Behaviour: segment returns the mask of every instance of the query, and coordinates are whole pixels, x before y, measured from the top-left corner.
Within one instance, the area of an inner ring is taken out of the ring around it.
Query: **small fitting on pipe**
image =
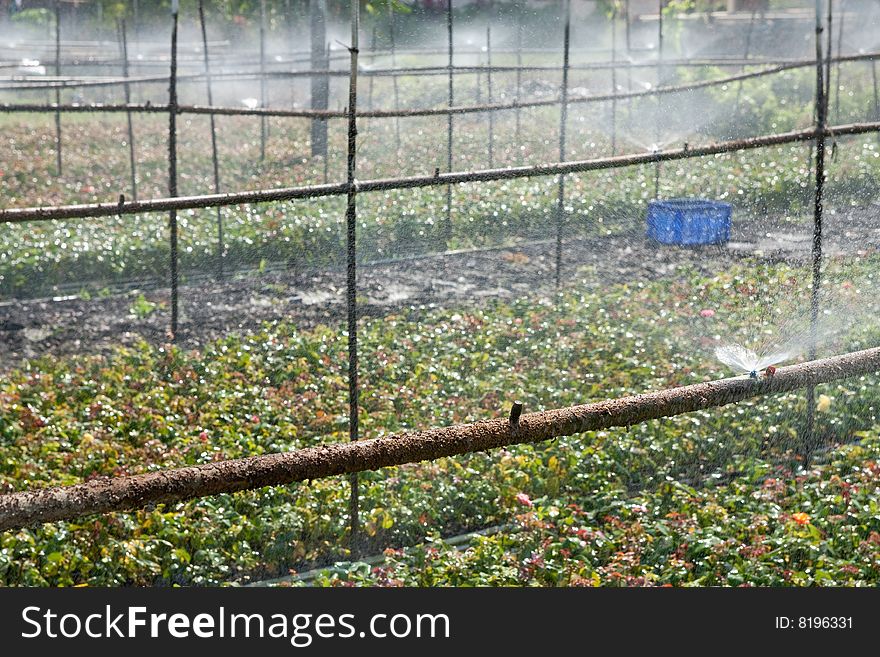
[[[511,426],[515,428],[519,426],[519,420],[522,413],[523,408],[523,404],[520,400],[515,400],[512,405],[509,416],[509,422]]]

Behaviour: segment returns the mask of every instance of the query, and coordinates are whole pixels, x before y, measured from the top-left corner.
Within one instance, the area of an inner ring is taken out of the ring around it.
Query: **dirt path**
[[[362,266],[359,270],[359,306],[362,316],[381,316],[407,306],[446,307],[481,303],[483,299],[519,297],[554,292],[555,243],[551,241],[504,248],[447,253]],[[154,343],[168,341],[168,290],[161,289],[89,299],[70,297],[59,300],[12,301],[0,303],[0,369],[16,367],[22,360],[46,354],[103,353],[118,344],[130,344],[142,338]],[[345,272],[339,269],[304,272],[278,272],[182,286],[179,340],[183,347],[196,347],[229,333],[251,330],[268,321],[287,320],[304,327],[339,324],[345,318]],[[810,227],[775,221],[756,222],[752,219],[734,225],[730,244],[725,247],[659,247],[639,233],[611,237],[568,241],[564,245],[564,279],[596,285],[674,276],[680,268],[692,268],[706,274],[722,270],[740,258],[751,256],[798,261],[808,258],[811,246]],[[825,251],[832,255],[864,253],[880,250],[880,206],[870,206],[828,216]],[[148,306],[137,312],[139,294],[158,306],[151,313]]]

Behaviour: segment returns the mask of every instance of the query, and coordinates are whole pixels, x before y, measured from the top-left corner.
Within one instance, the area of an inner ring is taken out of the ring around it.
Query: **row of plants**
[[[387,549],[384,563],[372,567],[363,562],[343,563],[321,570],[311,583],[321,586],[875,586],[880,572],[880,523],[877,501],[880,466],[880,438],[877,427],[855,435],[856,443],[835,447],[823,464],[802,471],[764,461],[754,462],[732,482],[700,490],[677,480],[666,481],[655,490],[630,497],[608,496],[546,495],[534,500],[526,491],[517,495],[518,508],[510,525],[495,535],[474,538],[463,546],[451,546],[433,534],[423,544],[407,549]]]
[[[846,483],[860,476],[835,463],[862,461],[860,468],[871,470],[877,432],[878,377],[866,376],[825,386],[816,428],[833,449],[811,470],[800,470],[796,456],[805,403],[802,392],[780,395],[635,426],[361,474],[363,520],[369,550],[398,549],[424,542],[425,538],[514,522],[522,530],[482,540],[485,550],[454,553],[438,544],[393,555],[387,582],[532,583],[611,583],[633,578],[672,583],[717,581],[718,561],[691,570],[663,556],[679,547],[695,513],[705,547],[720,541],[743,541],[743,526],[765,510],[763,475],[778,477],[786,497],[766,532],[778,539],[773,556],[797,561],[815,538],[788,531],[810,525],[821,533],[821,545],[850,554],[827,529],[844,507],[809,501],[835,466]],[[750,263],[709,278],[685,271],[670,280],[614,286],[595,292],[575,284],[551,299],[533,298],[442,311],[414,308],[386,318],[363,320],[361,340],[361,428],[366,438],[505,415],[512,399],[523,399],[527,410],[558,407],[701,381],[730,373],[712,358],[712,348],[731,335],[752,344],[776,333],[807,292],[808,271],[786,266]],[[347,438],[346,338],[339,325],[307,331],[276,323],[256,333],[231,336],[194,351],[142,343],[107,355],[33,359],[0,379],[0,491],[9,492],[306,447]],[[343,478],[331,478],[0,533],[0,581],[8,585],[237,584],[346,559],[348,484]],[[835,351],[877,344],[875,257],[853,264],[831,262],[826,277],[828,293],[863,318],[822,348]],[[859,509],[845,540],[854,545],[878,530]],[[327,583],[379,580],[360,566],[327,574]],[[528,548],[547,566],[511,566]],[[631,556],[645,568],[616,564],[641,541],[645,549]],[[793,525],[781,514],[807,513],[810,523]],[[822,567],[837,584],[847,581],[833,564]],[[684,525],[674,534],[667,514],[680,513]],[[869,487],[851,499],[871,503]],[[684,562],[702,563],[695,552],[682,554]],[[435,565],[417,576],[422,557]],[[877,582],[867,568],[858,577]],[[791,474],[775,475],[781,462]],[[838,447],[858,439],[862,447]]]
[[[660,137],[661,147],[789,130],[810,125],[812,87],[808,68],[746,82],[742,92],[735,84],[681,95],[619,103],[613,127],[608,105],[571,105],[567,159],[585,159],[608,153],[613,130],[618,152],[645,152]],[[362,260],[545,237],[556,216],[556,180],[547,177],[455,186],[450,233],[446,227],[446,188],[392,191],[360,195],[359,247]],[[108,282],[166,278],[169,256],[167,220],[164,214],[5,225],[0,233],[0,297],[48,294],[58,286],[102,289]],[[0,145],[6,164],[0,171],[8,207],[107,201],[130,194],[124,117],[75,115],[64,118],[64,177],[54,176],[54,127],[49,116],[4,119],[5,140]],[[659,177],[660,197],[699,195],[733,201],[740,216],[782,215],[797,218],[811,199],[810,146],[799,144],[663,164]],[[307,201],[230,207],[220,210],[225,224],[225,258],[232,267],[254,268],[262,261],[276,261],[300,268],[340,263],[345,253],[344,205],[340,197]],[[303,120],[272,119],[266,161],[259,162],[259,123],[244,117],[219,117],[222,189],[258,189],[323,182],[323,159],[309,157],[309,123]],[[566,185],[565,230],[571,237],[641,229],[646,204],[656,194],[654,165],[570,175]],[[426,174],[445,167],[445,130],[438,130],[436,119],[405,119],[400,121],[401,151],[396,153],[394,120],[362,121],[357,175],[360,179]],[[513,111],[497,116],[493,166],[557,160],[558,107],[524,111],[517,134]],[[874,134],[838,140],[829,169],[828,204],[840,207],[877,195],[880,170],[880,147]],[[213,189],[207,117],[185,117],[179,123],[180,194],[201,194]],[[135,119],[140,198],[166,196],[166,121],[160,116]],[[180,259],[184,272],[211,270],[219,259],[215,210],[182,212]],[[486,116],[456,117],[455,170],[488,168]],[[862,120],[872,101],[863,66],[845,68],[839,120]],[[402,86],[403,104],[443,105],[442,79]],[[329,180],[344,179],[345,133],[341,122],[331,123]],[[682,81],[721,76],[723,70],[677,70]],[[389,80],[378,80],[375,97],[390,97]],[[591,75],[571,84],[603,84]]]
[[[545,238],[556,217],[555,181],[547,177],[499,183],[472,183],[454,188],[451,239],[445,239],[445,189],[435,188],[362,195],[359,204],[359,251],[362,262],[402,254],[424,253],[439,249],[502,244],[513,241]],[[100,288],[115,281],[164,278],[168,264],[167,218],[160,215],[5,226],[0,238],[0,295],[11,296],[47,293],[59,285]],[[810,193],[805,147],[780,147],[759,153],[751,152],[664,165],[661,172],[661,196],[707,196],[734,202],[739,216],[779,214],[798,220]],[[254,205],[224,209],[226,260],[234,267],[254,268],[262,261],[284,262],[296,268],[333,265],[343,261],[345,240],[343,202],[339,197],[306,202]],[[654,167],[635,167],[624,170],[569,176],[566,188],[565,235],[573,237],[641,230],[645,206],[654,195]],[[829,204],[839,207],[859,203],[862,198],[876,196],[880,149],[871,137],[841,146],[837,161],[832,164]],[[180,259],[184,272],[209,271],[218,260],[215,212],[183,212],[180,222]],[[4,179],[24,178],[28,172],[4,172]],[[94,192],[91,200],[105,200],[107,193]],[[29,163],[19,160],[11,166],[26,169]]]

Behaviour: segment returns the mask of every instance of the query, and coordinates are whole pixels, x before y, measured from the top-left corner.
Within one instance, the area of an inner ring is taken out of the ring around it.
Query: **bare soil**
[[[358,272],[358,306],[361,317],[382,316],[410,306],[432,308],[480,304],[490,299],[506,299],[554,293],[555,241],[550,241],[499,248],[452,252],[361,265]],[[169,290],[159,289],[130,291],[99,298],[68,297],[0,302],[0,369],[11,369],[36,356],[107,353],[116,345],[131,344],[142,339],[156,344],[169,341]],[[724,246],[684,247],[657,245],[640,232],[590,239],[566,240],[563,244],[563,285],[574,281],[596,287],[612,283],[673,277],[682,269],[709,274],[725,269],[744,256],[798,262],[808,259],[812,246],[812,226],[774,219],[758,220],[751,218],[734,223],[730,242]],[[288,321],[305,328],[320,324],[339,326],[346,314],[345,270],[323,270],[266,272],[180,286],[181,320],[177,338],[182,347],[193,348],[218,337],[259,328],[264,322]],[[880,250],[880,206],[872,205],[827,214],[824,252],[831,256],[860,256]],[[136,300],[141,294],[157,308],[138,314]]]

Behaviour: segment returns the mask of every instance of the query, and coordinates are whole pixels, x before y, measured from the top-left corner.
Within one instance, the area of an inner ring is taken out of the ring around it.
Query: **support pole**
[[[823,75],[823,93],[825,98],[829,98],[830,90],[831,64],[833,12],[833,0],[827,0],[827,61],[824,63],[825,67],[825,72]],[[807,170],[811,172],[813,161],[814,145],[812,141],[808,148]],[[821,30],[821,4],[817,4],[816,10],[817,14],[817,30]],[[818,121],[818,103],[813,108],[813,120],[814,126]],[[810,425],[812,421],[808,419]]]
[[[662,67],[663,57],[664,34],[663,27],[663,10],[664,0],[658,0],[658,48],[657,52],[658,72],[658,78],[657,83],[659,87],[663,82],[663,65]]]
[[[832,57],[833,35],[833,4],[834,0],[827,0],[827,23],[826,27],[827,33],[827,45],[825,55],[824,92],[825,98],[830,98],[830,92]]]
[[[209,107],[213,107],[213,95],[210,62],[204,10],[204,0],[199,0],[198,8],[203,48],[203,57],[206,83],[207,101]],[[213,177],[213,190],[215,194],[220,194],[220,180],[218,151],[215,114],[209,114],[209,122],[211,142]],[[224,266],[226,254],[224,235],[224,229],[221,208],[217,207],[216,211],[217,233],[217,248],[216,265],[218,278],[222,278],[226,275]]]
[[[140,41],[140,19],[139,4],[139,0],[133,0],[133,17],[132,15],[134,30],[134,36],[136,41]]]
[[[130,110],[126,112],[130,170],[130,189],[133,201],[138,201],[137,181],[136,158],[132,112]],[[122,51],[122,73],[126,81],[124,85],[124,96],[126,105],[131,104],[131,89],[128,80],[130,73],[128,51],[126,22],[124,18],[119,21],[118,26]]]
[[[835,100],[834,121],[839,123],[840,115],[840,99],[841,77],[841,65],[840,58],[842,55],[842,50],[844,31],[845,14],[844,9],[846,5],[846,0],[842,0],[839,13],[839,22],[837,42],[837,58],[836,71]]]
[[[312,70],[329,70],[329,59],[326,47],[326,0],[309,0],[310,14],[310,35],[311,57],[310,62]],[[315,118],[311,120],[311,156],[322,156],[325,160],[325,169],[328,156],[327,139],[328,128],[327,119]],[[311,109],[318,110],[328,110],[329,98],[329,77],[325,75],[314,75],[310,77]]]
[[[660,199],[660,178],[662,163],[658,160],[655,165],[655,171],[654,180],[655,186],[655,199]]]
[[[267,107],[268,103],[268,92],[266,70],[266,33],[265,0],[260,0],[259,52],[260,90],[260,99],[261,107]],[[261,116],[260,131],[260,161],[264,163],[266,151],[266,145],[268,134],[268,118],[265,116]]]
[[[487,49],[487,103],[491,105],[493,101],[492,74],[491,72],[492,62],[491,37],[491,25],[487,25],[486,39]],[[494,140],[495,112],[490,110],[488,117],[488,167],[493,169],[494,163]]]
[[[880,92],[878,92],[878,80],[876,59],[872,59],[870,62],[872,74],[874,109],[874,121],[880,121]],[[877,138],[880,143],[880,133],[878,133]]]
[[[370,44],[370,51],[371,61],[375,63],[377,46],[377,22],[372,21],[371,37]],[[373,97],[375,76],[370,76],[369,79],[367,105],[367,110],[373,110]]]
[[[359,440],[359,390],[358,365],[356,235],[357,213],[356,198],[357,104],[359,8],[359,0],[351,0],[351,35],[348,119],[347,170],[347,201],[346,218],[347,240],[347,309],[349,408],[349,437],[351,443]],[[357,473],[351,473],[350,478],[351,495],[349,505],[351,558],[356,558],[359,546],[359,485]]]
[[[397,66],[396,53],[395,19],[395,13],[393,7],[392,0],[387,0],[387,4],[389,19],[389,32],[390,46],[391,66],[392,70],[396,70]],[[395,149],[396,159],[399,161],[401,146],[400,117],[394,116],[395,142]],[[394,110],[399,112],[400,104],[399,97],[398,76],[392,74],[392,79],[394,102]]]
[[[663,8],[664,0],[658,0],[658,43],[657,66],[657,85],[662,87],[664,78],[663,63]],[[660,119],[661,115],[661,99],[659,95],[655,97],[656,103],[655,126],[655,149],[660,149],[661,131]],[[660,195],[659,191],[660,185],[661,162],[658,160],[655,166],[655,199],[659,199]]]
[[[570,21],[571,13],[570,0],[565,0],[564,5],[563,68],[562,75],[559,144],[559,162],[565,161],[566,153],[566,134],[568,107],[567,103],[568,91],[568,79],[570,59]],[[564,218],[565,176],[560,174],[558,180],[556,219],[556,247],[555,270],[555,284],[558,289],[561,285],[562,251],[562,241]]]
[[[454,107],[454,57],[453,34],[452,0],[447,0],[446,14],[447,18],[448,60],[448,107]],[[444,246],[448,246],[452,235],[451,207],[452,203],[452,186],[447,184],[446,193],[446,215],[443,230],[443,238]],[[451,173],[453,164],[453,116],[450,112],[447,116],[447,171]]]
[[[54,4],[55,24],[55,74],[59,79],[61,75],[61,59],[60,0],[55,0]],[[55,140],[56,160],[56,175],[60,177],[63,173],[62,162],[62,141],[61,118],[60,110],[56,110],[55,115],[55,122],[56,136]],[[60,88],[56,88],[55,93],[55,101],[56,105],[61,105],[60,92]]]
[[[293,61],[297,51],[296,49],[297,39],[296,29],[293,10],[291,4],[292,0],[285,0],[285,20],[288,32],[288,45],[289,49],[288,53]]]
[[[169,102],[168,162],[169,166],[168,183],[169,197],[173,198],[178,195],[177,182],[177,143],[176,118],[178,101],[177,96],[177,53],[179,0],[172,0],[172,27]],[[173,209],[169,211],[170,257],[171,313],[170,337],[173,342],[177,340],[179,314],[178,309],[178,230],[177,211]]]
[[[522,66],[523,26],[524,13],[523,8],[526,0],[520,0],[517,5],[518,22],[516,36],[516,59],[517,63],[516,80],[516,93],[515,97],[517,105],[520,99],[522,88]],[[521,119],[521,108],[517,106],[515,110],[515,136],[514,143],[518,154],[522,154]],[[517,161],[521,161],[521,158],[517,157]]]
[[[476,54],[476,59],[474,67],[475,73],[475,105],[483,105],[482,96],[482,67],[483,63],[482,58],[482,53],[478,48]]]
[[[808,351],[808,359],[815,359],[817,348],[818,331],[819,297],[821,282],[823,201],[825,165],[826,136],[825,132],[828,106],[827,87],[823,78],[823,58],[821,38],[822,31],[821,16],[821,0],[816,0],[816,118],[816,147],[814,202],[814,224],[812,246],[812,281],[810,301],[810,339]],[[805,465],[809,463],[813,454],[818,446],[815,428],[815,389],[812,385],[807,387],[807,406],[806,429],[804,439],[804,457]],[[829,19],[830,15],[830,0],[829,1]]]
[[[617,95],[617,68],[615,64],[617,60],[616,25],[617,19],[617,7],[616,4],[612,10],[611,21],[611,57],[612,61],[611,74],[611,93]],[[611,154],[616,156],[617,134],[617,99],[612,97],[611,106]]]
[[[757,10],[753,9],[751,13],[750,20],[746,36],[746,41],[743,60],[748,60],[750,54],[750,50],[753,30],[756,18]],[[735,103],[734,117],[738,117],[740,110],[740,104],[744,80],[740,80],[738,85]],[[741,73],[745,71],[745,65],[740,69]]]
[[[627,92],[631,93],[633,89],[633,78],[632,69],[633,63],[631,49],[631,25],[630,0],[625,0],[626,23],[625,26],[625,43],[627,66],[626,65],[627,79]],[[633,129],[633,107],[634,101],[632,97],[627,100],[627,109],[626,113],[627,119],[627,124],[630,131]]]

